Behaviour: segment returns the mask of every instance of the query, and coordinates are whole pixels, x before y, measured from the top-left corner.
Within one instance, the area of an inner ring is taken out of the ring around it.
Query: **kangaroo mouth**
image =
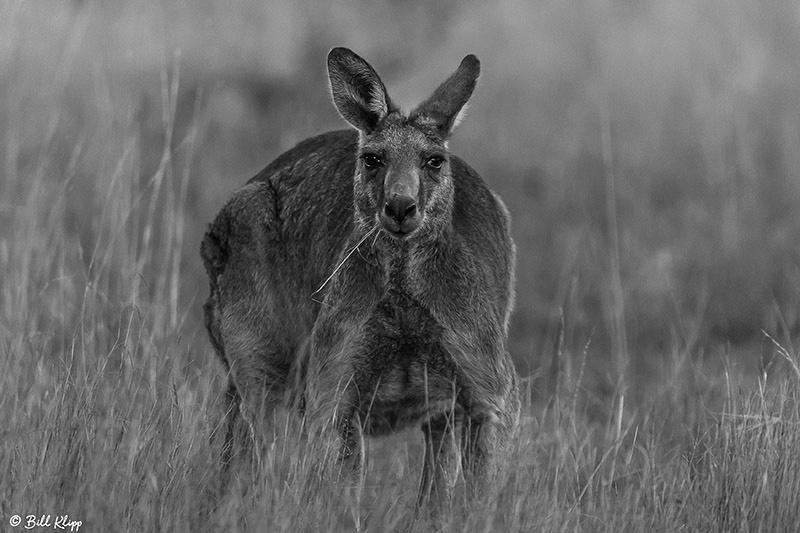
[[[408,220],[403,220],[400,224],[394,220],[386,218],[381,220],[381,225],[384,230],[391,235],[398,238],[403,238],[414,232],[420,226],[420,220],[416,219]]]

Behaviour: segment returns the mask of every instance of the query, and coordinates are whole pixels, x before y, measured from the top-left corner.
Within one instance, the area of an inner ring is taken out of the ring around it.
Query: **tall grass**
[[[241,466],[225,486],[218,460],[224,379],[198,318],[206,288],[197,250],[201,233],[226,195],[280,151],[301,138],[338,124],[326,96],[321,60],[328,45],[348,44],[375,61],[400,94],[419,96],[470,50],[482,57],[488,69],[470,118],[453,142],[510,201],[520,253],[520,284],[513,350],[522,370],[530,366],[522,427],[502,474],[472,507],[454,513],[450,529],[474,531],[695,531],[792,530],[800,508],[800,377],[791,343],[797,327],[796,198],[798,120],[790,102],[796,95],[797,10],[776,5],[754,19],[746,1],[721,4],[718,18],[690,2],[625,9],[610,1],[585,8],[557,1],[533,13],[526,3],[507,1],[489,14],[478,2],[431,17],[426,8],[366,8],[342,14],[343,4],[308,14],[296,5],[143,4],[138,6],[10,1],[0,5],[0,504],[4,529],[12,515],[68,515],[87,531],[148,530],[391,531],[425,527],[411,522],[422,452],[417,431],[369,444],[367,474],[362,491],[345,490],[331,479],[330,442],[300,439],[299,419],[282,413],[258,468]],[[381,39],[351,31],[352,21],[395,20],[370,30]],[[564,323],[555,350],[550,345],[560,307]],[[737,323],[754,345],[735,344]],[[761,336],[762,327],[774,334],[784,348]],[[291,38],[289,26],[315,38]],[[418,39],[408,39],[401,27],[413,27]],[[739,52],[726,51],[742,35]],[[421,52],[434,44],[441,55]]]

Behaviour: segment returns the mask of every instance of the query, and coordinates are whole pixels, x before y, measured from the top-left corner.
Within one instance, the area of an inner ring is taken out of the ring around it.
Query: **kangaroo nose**
[[[399,224],[401,223],[407,218],[413,217],[417,209],[415,201],[412,197],[405,195],[395,195],[385,203],[385,213],[392,218]]]

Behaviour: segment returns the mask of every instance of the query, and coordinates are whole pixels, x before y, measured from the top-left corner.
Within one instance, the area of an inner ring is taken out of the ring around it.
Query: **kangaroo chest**
[[[456,396],[455,365],[442,344],[443,329],[430,312],[416,300],[402,290],[389,290],[375,307],[366,323],[362,344],[356,362],[355,379],[359,392],[359,410],[368,433],[373,434],[388,433],[419,422],[432,414],[452,409]]]

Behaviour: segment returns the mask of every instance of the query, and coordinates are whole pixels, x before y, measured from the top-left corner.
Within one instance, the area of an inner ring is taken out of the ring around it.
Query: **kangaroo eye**
[[[378,156],[374,154],[364,154],[362,157],[365,167],[369,170],[373,170],[383,165],[382,159]]]
[[[430,168],[436,170],[440,170],[444,163],[444,158],[440,156],[432,156],[427,160],[426,165]]]

